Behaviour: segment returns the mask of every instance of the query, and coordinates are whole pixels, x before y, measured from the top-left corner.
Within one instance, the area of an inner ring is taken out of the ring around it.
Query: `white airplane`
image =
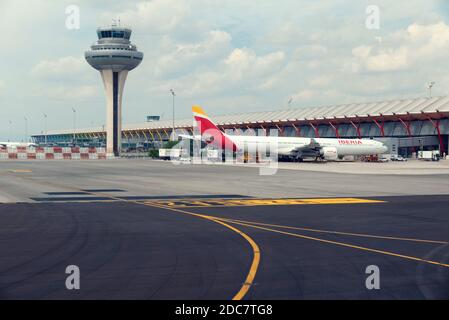
[[[34,147],[37,145],[33,143],[11,142],[0,142],[0,147],[6,148],[11,147]]]
[[[376,155],[386,153],[389,149],[381,142],[370,139],[354,139],[320,138],[285,137],[267,136],[229,135],[220,130],[199,106],[193,106],[192,111],[201,136],[189,137],[187,138],[198,140],[200,139],[208,145],[211,145],[222,150],[226,150],[236,152],[240,151],[255,152],[258,150],[273,150],[274,146],[279,157],[286,157],[301,161],[305,158],[312,158],[326,160],[336,160],[348,155]]]

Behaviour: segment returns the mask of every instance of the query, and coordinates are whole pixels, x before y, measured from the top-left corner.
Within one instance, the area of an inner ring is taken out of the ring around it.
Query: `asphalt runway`
[[[235,206],[232,199],[215,200],[219,206],[198,206],[199,199],[185,200],[183,206],[177,206],[179,199],[166,206],[157,201],[126,201],[111,198],[111,202],[57,202],[6,204],[0,205],[0,299],[231,299],[235,297],[246,299],[449,299],[449,218],[447,214],[449,196],[371,198],[374,202],[356,203],[279,205],[260,206],[251,204]],[[81,290],[71,292],[65,288],[66,265],[77,265],[81,271]],[[380,268],[380,290],[367,290],[365,268],[374,264]],[[197,205],[185,207],[188,200]],[[242,203],[251,199],[239,198]],[[203,200],[206,204],[213,200]]]
[[[109,161],[8,161],[0,163],[0,299],[449,299],[449,176],[434,165],[432,174],[421,168],[420,175],[404,174],[426,164],[399,164],[398,171],[392,173],[392,165],[377,174],[349,173],[347,164],[343,173],[338,173],[339,164],[319,164],[312,173],[309,163],[306,169],[280,170],[273,176],[260,176],[258,168],[196,165],[176,166],[166,162],[139,160],[115,160]],[[77,265],[81,272],[81,289],[72,291],[65,289],[67,265]],[[373,265],[380,269],[380,290],[366,289],[366,268]]]

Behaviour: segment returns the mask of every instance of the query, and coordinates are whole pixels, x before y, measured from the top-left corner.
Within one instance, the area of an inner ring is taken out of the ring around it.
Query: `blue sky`
[[[119,16],[123,24],[134,29],[132,40],[145,55],[142,65],[130,73],[125,89],[123,117],[125,123],[143,122],[146,115],[161,115],[165,118],[171,118],[171,100],[169,89],[174,88],[177,93],[177,118],[189,117],[191,104],[202,104],[210,115],[287,108],[290,97],[294,108],[322,105],[425,96],[427,82],[436,81],[435,95],[449,95],[449,8],[447,1],[405,0],[396,1],[334,0],[325,1],[305,0],[256,1],[156,0],[147,1],[91,0],[54,1],[48,0],[0,0],[0,26],[5,30],[0,65],[0,140],[23,139],[26,116],[30,133],[40,133],[44,126],[43,113],[48,114],[48,130],[72,127],[72,107],[77,109],[77,127],[101,126],[105,120],[105,101],[100,75],[83,60],[83,54],[96,39],[95,27],[108,24]],[[80,30],[67,30],[65,8],[72,3],[80,7],[81,26]],[[365,27],[367,5],[377,5],[380,9],[380,30],[370,30]]]

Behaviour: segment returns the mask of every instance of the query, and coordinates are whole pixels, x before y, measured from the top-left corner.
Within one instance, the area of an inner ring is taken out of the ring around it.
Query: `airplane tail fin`
[[[205,133],[208,130],[214,129],[215,130],[221,131],[211,119],[209,118],[201,107],[196,105],[192,107],[192,109],[193,115],[201,134]]]
[[[193,115],[200,133],[204,141],[208,144],[215,146],[224,150],[229,150],[236,151],[237,147],[233,141],[223,132],[219,129],[215,123],[207,116],[203,109],[199,106],[196,105],[192,107]]]

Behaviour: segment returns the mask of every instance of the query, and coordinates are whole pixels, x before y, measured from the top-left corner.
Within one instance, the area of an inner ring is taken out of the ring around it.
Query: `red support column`
[[[339,139],[340,137],[338,127],[338,125],[335,125],[331,122],[329,122],[330,125],[334,130],[336,137],[337,138]]]
[[[235,131],[236,135],[240,135],[239,131],[240,130],[235,127],[233,127],[234,129],[234,133]]]
[[[252,131],[255,137],[256,134],[255,129],[251,128],[248,126],[246,126],[248,130]]]
[[[435,121],[428,117],[428,119],[436,129],[437,131],[438,136],[440,145],[440,156],[443,156],[443,154],[445,151],[445,147],[444,142],[442,137],[440,128],[439,123],[440,125],[439,120]]]
[[[410,128],[411,124],[408,122],[407,124],[403,119],[399,118],[399,120],[403,125],[406,129],[407,133],[409,137],[412,137],[411,129]],[[415,152],[416,151],[414,145],[412,148],[413,152]]]
[[[386,136],[385,135],[384,129],[384,125],[383,121],[382,123],[380,123],[374,118],[372,118],[372,119],[377,126],[380,130],[382,137]]]
[[[412,136],[410,127],[410,123],[406,123],[405,121],[400,118],[399,119],[399,120],[403,125],[406,129],[408,136]]]
[[[352,120],[350,122],[353,127],[355,128],[359,139],[361,139],[362,138],[360,129],[360,125],[356,125]]]
[[[319,132],[317,127],[312,124],[314,123],[309,122],[309,125],[314,129],[315,135],[316,138],[320,138]]]
[[[280,126],[276,124],[276,126],[279,131],[279,136],[284,136],[285,127],[278,127]]]
[[[301,132],[300,126],[296,127],[294,123],[292,123],[292,125],[295,130],[295,134],[298,138],[300,136]]]

